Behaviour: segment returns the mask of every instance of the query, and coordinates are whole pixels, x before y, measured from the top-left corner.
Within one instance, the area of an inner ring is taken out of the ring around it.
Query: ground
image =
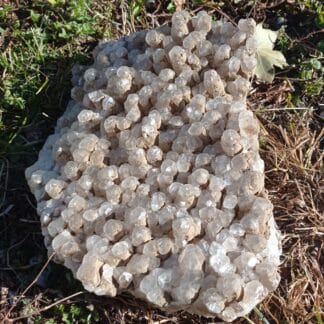
[[[38,217],[35,210],[35,202],[24,179],[24,169],[34,162],[45,138],[52,132],[56,119],[64,110],[69,97],[72,64],[91,62],[91,51],[99,39],[114,38],[133,31],[156,26],[168,20],[176,6],[170,1],[147,0],[127,1],[50,0],[46,1],[2,0],[0,4],[0,266],[0,322],[9,323],[184,323],[216,323],[218,319],[204,319],[184,312],[168,315],[124,294],[114,299],[97,297],[84,291],[78,282],[73,279],[70,272],[50,261],[43,246]],[[323,323],[324,280],[323,236],[324,232],[323,205],[323,142],[323,126],[324,104],[323,91],[324,7],[321,2],[312,0],[210,1],[186,1],[186,8],[193,11],[204,9],[212,13],[215,18],[228,18],[235,21],[242,17],[253,17],[267,27],[279,32],[276,48],[286,56],[288,67],[278,71],[272,84],[254,83],[247,102],[260,121],[262,128],[260,143],[262,156],[266,163],[266,187],[274,206],[274,216],[283,236],[283,252],[280,270],[282,278],[279,288],[247,316],[235,323]]]

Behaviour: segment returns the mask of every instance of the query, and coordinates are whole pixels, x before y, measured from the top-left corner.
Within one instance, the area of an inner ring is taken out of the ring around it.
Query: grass
[[[204,323],[216,322],[183,313],[167,315],[127,295],[123,295],[114,299],[100,298],[85,292],[66,269],[49,261],[44,248],[34,201],[26,185],[23,174],[25,168],[34,162],[45,138],[52,132],[56,119],[64,111],[69,97],[72,64],[91,62],[91,51],[99,39],[119,36],[133,31],[155,26],[168,20],[175,7],[171,1],[136,0],[128,1],[99,1],[71,0],[23,1],[2,1],[0,8],[0,204],[0,320],[6,315],[18,323],[28,320],[37,323]],[[248,101],[249,106],[256,114],[262,124],[261,153],[266,163],[266,186],[275,208],[275,218],[283,234],[283,256],[280,270],[282,278],[279,288],[245,318],[236,323],[323,323],[323,230],[323,199],[321,195],[323,163],[323,115],[320,104],[324,104],[323,96],[324,8],[320,1],[300,0],[294,2],[272,1],[239,1],[236,6],[233,1],[187,1],[189,10],[206,9],[219,18],[225,15],[236,21],[241,17],[251,16],[269,28],[279,30],[277,48],[285,54],[289,65],[285,70],[278,71],[273,84],[255,84]]]

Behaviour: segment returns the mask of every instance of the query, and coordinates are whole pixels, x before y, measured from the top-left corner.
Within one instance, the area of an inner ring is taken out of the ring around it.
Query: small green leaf
[[[130,14],[135,17],[137,17],[141,12],[143,8],[144,2],[143,4],[143,0],[138,0],[136,1],[132,1],[129,6]]]
[[[300,74],[300,78],[304,80],[311,80],[313,76],[313,71],[310,69],[303,69]]]
[[[46,320],[44,324],[55,324],[56,323],[54,319],[48,319],[50,320]]]
[[[136,5],[133,10],[132,13],[134,17],[138,16],[141,10],[140,6],[138,5]]]
[[[321,67],[321,62],[319,60],[315,59],[311,59],[310,62],[312,67],[317,70],[320,70],[322,66]]]
[[[255,73],[259,81],[270,83],[274,80],[274,66],[281,68],[287,65],[286,59],[283,54],[279,51],[273,50],[274,45],[277,38],[277,33],[271,30],[262,28],[262,24],[258,24],[256,28],[256,32],[255,36],[257,43],[257,49],[256,53],[257,61],[257,65]]]
[[[176,8],[175,4],[171,1],[168,5],[167,8],[167,10],[171,13],[175,12]]]
[[[319,7],[318,5],[317,12],[317,16],[315,20],[315,22],[318,28],[323,28],[324,26],[324,6],[320,5]]]
[[[62,321],[66,324],[72,324],[72,323],[69,317],[69,313],[63,313],[62,316]]]
[[[58,35],[59,37],[63,39],[68,39],[68,35],[65,29],[63,27],[61,31]]]
[[[30,16],[33,22],[36,23],[38,22],[41,16],[40,14],[32,10],[30,10]]]

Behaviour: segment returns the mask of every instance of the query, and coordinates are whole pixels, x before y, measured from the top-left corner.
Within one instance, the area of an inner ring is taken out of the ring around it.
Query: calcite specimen
[[[74,68],[72,99],[62,117],[58,120],[55,133],[48,138],[35,164],[25,171],[28,183],[36,198],[46,246],[49,252],[56,251],[55,259],[69,268],[88,290],[99,295],[115,296],[125,290],[167,311],[185,310],[206,316],[216,316],[228,322],[246,314],[279,284],[278,269],[280,251],[280,241],[272,213],[272,206],[264,192],[264,164],[259,155],[258,135],[259,125],[252,112],[246,109],[246,99],[256,62],[255,22],[251,19],[241,19],[237,26],[225,21],[215,21],[203,10],[194,17],[181,10],[173,15],[171,24],[99,44],[94,53],[93,66],[78,66]]]

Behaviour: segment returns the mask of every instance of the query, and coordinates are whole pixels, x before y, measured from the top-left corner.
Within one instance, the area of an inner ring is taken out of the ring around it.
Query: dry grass
[[[282,112],[272,120],[264,120],[264,135],[267,140],[265,147],[261,152],[266,162],[266,186],[269,191],[269,195],[275,207],[274,213],[276,221],[283,235],[283,261],[280,269],[282,277],[281,283],[277,291],[263,303],[264,311],[270,315],[274,322],[281,323],[282,317],[289,323],[316,323],[316,316],[320,314],[323,306],[323,290],[324,286],[323,275],[323,237],[324,233],[323,212],[323,180],[321,172],[323,168],[323,152],[319,151],[320,141],[324,134],[324,129],[316,125],[314,113],[310,109],[300,113],[289,114]]]
[[[261,136],[267,140],[262,145],[261,153],[266,163],[266,186],[269,196],[275,207],[274,212],[275,218],[283,236],[283,255],[280,270],[282,278],[279,288],[262,303],[249,317],[249,323],[287,323],[291,324],[312,323],[321,323],[320,318],[323,305],[323,294],[324,283],[322,274],[324,269],[323,250],[324,246],[323,204],[321,171],[323,167],[323,153],[319,149],[320,141],[324,132],[317,123],[313,111],[311,109],[301,112],[270,112],[264,111],[257,114],[263,126]],[[48,298],[49,291],[40,291],[36,288],[37,292],[27,306],[32,310],[25,315],[21,310],[27,310],[19,302],[22,298],[30,295],[28,290],[18,297],[17,308],[10,307],[10,317],[19,322],[26,318],[49,310],[61,302],[77,302],[95,304],[104,323],[211,323],[218,321],[214,319],[205,319],[185,313],[180,313],[168,315],[156,309],[151,309],[146,305],[130,296],[124,295],[113,299],[96,297],[90,294],[79,292],[75,293],[71,296],[59,296],[54,290],[57,300]],[[1,305],[8,310],[8,290],[3,286],[1,293]],[[241,319],[235,323],[244,323],[248,319]]]
[[[278,225],[283,235],[283,261],[280,269],[282,277],[281,283],[277,291],[263,303],[264,312],[270,315],[274,322],[279,323],[284,319],[289,323],[309,323],[316,322],[316,314],[320,312],[322,305],[324,283],[322,274],[323,268],[323,221],[323,197],[321,197],[321,188],[323,184],[320,171],[323,166],[323,154],[319,149],[319,142],[324,130],[319,129],[311,131],[309,124],[314,122],[314,117],[312,111],[306,111],[300,114],[296,113],[292,115],[283,112],[272,120],[263,119],[264,127],[263,132],[267,142],[262,151],[266,164],[266,185],[271,199],[275,207],[274,214]]]
[[[284,78],[276,78],[273,85],[255,85],[248,102],[249,106],[257,115],[262,126],[260,141],[261,153],[266,165],[266,187],[270,198],[274,205],[274,217],[283,236],[283,252],[280,270],[282,279],[279,288],[245,318],[239,319],[234,323],[253,323],[257,324],[280,323],[298,324],[305,323],[313,323],[322,324],[324,292],[324,256],[323,177],[323,152],[321,148],[324,132],[317,110],[307,106],[296,109],[286,107],[292,87],[284,72]],[[113,299],[97,297],[82,290],[65,269],[46,260],[39,224],[32,199],[27,187],[16,177],[21,175],[11,168],[7,157],[0,166],[0,175],[2,192],[0,196],[1,215],[0,239],[5,248],[0,247],[0,260],[5,260],[0,267],[0,323],[23,323],[28,322],[49,323],[60,323],[69,305],[79,305],[89,314],[96,312],[101,323],[218,323],[218,319],[206,319],[183,312],[172,314],[165,314],[128,295],[119,296]],[[160,1],[154,11],[143,13],[139,19],[127,19],[127,2],[122,0],[119,8],[114,11],[115,20],[108,23],[112,33],[118,36],[135,30],[157,25],[170,18],[170,14],[164,10]],[[275,1],[268,4],[262,4],[250,8],[250,14],[260,20],[266,19],[283,2]],[[243,13],[229,5],[224,8],[217,7],[209,2],[203,6],[220,16],[236,17]],[[44,287],[39,280],[48,272],[52,275],[51,284]],[[66,323],[80,322],[70,316]],[[41,126],[40,131],[43,137],[46,133]],[[322,101],[323,97],[319,96],[315,100]],[[195,6],[195,10],[199,10],[202,6]],[[59,308],[63,304],[66,310]]]

